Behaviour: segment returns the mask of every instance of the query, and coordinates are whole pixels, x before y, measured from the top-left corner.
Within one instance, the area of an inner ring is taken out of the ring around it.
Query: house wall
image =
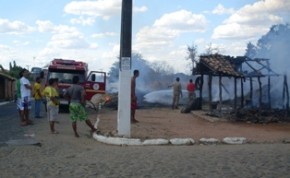
[[[5,78],[0,76],[0,100],[3,100],[5,97]]]
[[[6,78],[8,77],[2,76],[0,74],[0,101],[2,101],[13,100],[14,98],[15,88],[16,90],[15,85],[15,80],[11,78]]]

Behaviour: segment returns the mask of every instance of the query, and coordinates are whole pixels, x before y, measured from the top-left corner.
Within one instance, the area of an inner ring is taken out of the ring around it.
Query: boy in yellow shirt
[[[50,129],[52,134],[58,134],[58,133],[55,129],[54,125],[58,118],[59,106],[59,102],[57,98],[58,97],[58,93],[55,88],[57,84],[57,80],[53,78],[52,78],[50,79],[49,80],[49,85],[43,90],[43,94],[46,98],[47,102],[47,117],[50,124]]]
[[[34,93],[35,107],[35,118],[42,118],[42,116],[40,116],[41,108],[42,101],[41,86],[41,79],[42,78],[38,77],[36,79],[36,83],[35,81],[33,89]]]

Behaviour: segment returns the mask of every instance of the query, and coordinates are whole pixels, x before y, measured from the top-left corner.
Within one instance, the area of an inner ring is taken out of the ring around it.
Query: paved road
[[[179,178],[204,177],[213,178],[217,177],[230,178],[234,177],[239,178],[290,178],[290,144],[260,144],[201,146],[203,145],[183,146],[133,146],[123,147],[107,145],[97,142],[84,136],[78,139],[72,137],[71,129],[63,119],[58,127],[63,129],[60,135],[47,135],[47,123],[42,120],[29,129],[35,130],[40,129],[37,136],[42,142],[42,147],[32,146],[4,146],[0,147],[0,177],[73,177],[83,177],[120,178],[120,177],[169,178],[174,177]],[[20,127],[18,114],[15,110],[15,103],[10,103],[5,105],[0,105],[0,138],[2,142],[11,139],[17,139],[22,138],[24,132],[28,127]],[[85,130],[85,124],[79,124],[80,130]]]
[[[5,146],[7,141],[15,140],[19,140],[28,139],[24,135],[29,126],[24,127],[20,125],[20,120],[18,111],[16,109],[16,104],[13,102],[4,102],[0,103],[0,146]],[[33,106],[30,112],[30,119],[34,121],[34,114],[33,116],[34,111],[34,107]],[[45,113],[44,108],[42,108],[42,115],[46,114]]]
[[[19,125],[20,121],[18,113],[16,109],[16,106],[14,102],[6,102],[0,104],[0,146],[2,145],[9,140],[18,139],[22,139],[24,134],[24,128]]]
[[[67,143],[57,147],[52,144],[39,147],[34,146],[24,147],[0,147],[0,176],[17,178],[28,177],[51,177],[65,178],[69,177],[100,178],[290,178],[290,149],[289,145],[283,144],[223,145],[213,146],[202,146],[198,145],[192,146],[169,146],[121,147],[105,145],[98,143],[83,144],[83,147],[75,147],[75,145]]]

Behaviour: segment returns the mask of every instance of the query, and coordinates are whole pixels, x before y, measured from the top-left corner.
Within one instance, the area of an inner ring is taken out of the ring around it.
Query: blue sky
[[[272,25],[282,23],[290,23],[290,0],[284,0],[180,0],[133,0],[133,19],[132,50],[141,54],[143,58],[151,62],[165,63],[173,68],[175,72],[190,71],[190,61],[185,59],[187,55],[186,49],[188,45],[196,44],[199,54],[205,53],[209,45],[217,49],[221,54],[237,56],[244,55],[247,42],[256,43],[257,39],[266,33]],[[16,60],[18,65],[28,68],[47,65],[53,58],[74,59],[88,62],[90,70],[102,70],[107,72],[111,66],[117,59],[120,49],[119,44],[120,40],[121,0],[89,0],[85,1],[53,0],[40,1],[36,0],[14,1],[0,0],[0,63],[5,67],[9,67],[9,62]]]

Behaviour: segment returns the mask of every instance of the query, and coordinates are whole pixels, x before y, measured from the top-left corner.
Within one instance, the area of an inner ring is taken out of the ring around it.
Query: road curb
[[[143,141],[141,139],[137,138],[114,137],[109,136],[109,137],[95,133],[94,132],[93,137],[93,138],[102,143],[113,145],[126,146],[147,146],[152,145],[150,146],[157,145],[194,145],[197,143],[191,138],[181,138],[165,139],[161,138],[155,139],[147,139]],[[247,142],[245,137],[225,137],[222,142],[215,138],[201,138],[198,143],[201,144],[205,145],[222,144],[234,145],[235,144],[246,144]]]
[[[96,132],[93,134],[93,138],[100,142],[107,144],[114,145],[118,145],[137,146],[158,145],[193,145],[197,142],[192,138],[178,138],[166,139],[162,138],[154,139],[147,139],[143,141],[141,139],[137,138],[131,138],[121,137],[115,136],[117,137],[110,136],[106,136],[99,134],[97,134],[101,132]],[[225,137],[222,142],[215,138],[201,138],[199,141],[200,144],[209,145],[222,143],[227,144],[245,144],[246,142],[246,138],[244,137]],[[96,118],[96,121],[94,125],[94,128],[98,130],[98,125],[100,121],[100,119],[99,114]]]

